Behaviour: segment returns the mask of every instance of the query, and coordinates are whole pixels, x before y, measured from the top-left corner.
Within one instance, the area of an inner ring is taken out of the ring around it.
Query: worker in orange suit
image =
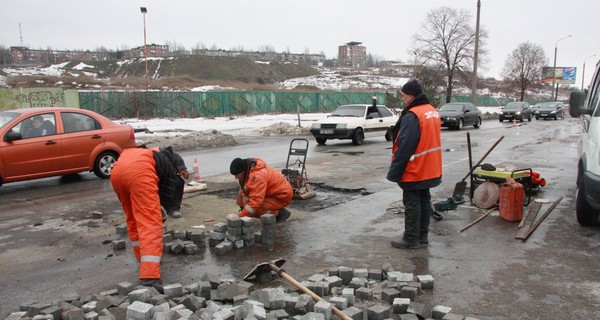
[[[236,202],[241,207],[238,217],[258,217],[268,213],[275,214],[277,222],[284,222],[290,217],[291,213],[286,207],[290,204],[293,196],[293,190],[291,185],[281,172],[275,169],[270,167],[260,158],[250,158],[246,159],[236,158],[231,162],[230,168],[230,172],[239,181],[240,189]]]
[[[122,205],[125,214],[129,237],[131,241],[134,254],[139,263],[139,276],[141,285],[150,286],[162,291],[162,286],[160,270],[160,264],[163,247],[163,222],[167,215],[162,213],[161,208],[169,205],[173,201],[176,179],[182,179],[173,172],[173,150],[169,147],[157,151],[141,148],[135,148],[125,149],[120,155],[111,172],[111,183]]]

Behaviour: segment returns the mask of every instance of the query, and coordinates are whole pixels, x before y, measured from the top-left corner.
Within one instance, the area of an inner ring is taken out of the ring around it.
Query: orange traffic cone
[[[197,158],[194,158],[193,172],[195,173],[194,180],[194,181],[199,182],[201,182],[201,179],[199,171],[198,162]]]

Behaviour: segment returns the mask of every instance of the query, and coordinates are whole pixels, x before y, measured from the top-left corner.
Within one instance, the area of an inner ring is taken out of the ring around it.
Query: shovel
[[[453,194],[453,198],[457,197],[462,198],[465,192],[467,184],[465,180],[469,177],[474,169],[482,163],[485,159],[504,137],[505,136],[501,136],[492,146],[475,165],[472,167],[470,169],[466,176],[459,182],[455,185],[455,188]]]
[[[268,272],[275,271],[278,276],[283,278],[303,292],[307,294],[317,301],[326,301],[320,297],[310,290],[298,282],[286,273],[285,270],[280,268],[284,264],[286,260],[281,258],[268,262],[264,262],[259,264],[252,269],[243,279],[246,280],[253,277],[259,278],[262,273]],[[351,320],[353,319],[338,309],[334,305],[331,311],[343,320]]]

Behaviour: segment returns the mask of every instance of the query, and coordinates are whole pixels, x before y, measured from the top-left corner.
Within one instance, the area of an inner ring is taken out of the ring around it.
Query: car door
[[[4,135],[1,142],[2,158],[5,174],[4,180],[8,182],[26,178],[41,177],[62,170],[62,143],[61,136],[49,130],[45,130],[44,135],[33,133],[33,117],[31,116],[21,120],[10,128]],[[55,113],[36,114],[35,116],[41,116],[43,120],[55,125],[56,121]],[[5,137],[10,131],[20,133],[22,138],[9,142],[5,141]]]
[[[467,126],[474,125],[476,121],[477,117],[477,115],[476,111],[474,107],[468,104],[465,104],[465,121],[464,125]]]
[[[99,146],[105,143],[105,135],[102,134],[100,123],[95,119],[89,115],[78,112],[61,112],[60,114],[63,136],[63,144],[64,162],[65,168],[84,171],[90,169],[90,164],[97,152]]]

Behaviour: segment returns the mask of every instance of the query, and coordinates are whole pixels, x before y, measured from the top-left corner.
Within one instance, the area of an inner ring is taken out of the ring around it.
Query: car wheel
[[[320,137],[316,137],[315,139],[318,144],[320,145],[324,145],[326,143],[327,139],[327,138]]]
[[[99,154],[94,163],[94,173],[100,178],[105,179],[110,178],[111,172],[114,165],[118,157],[117,153],[110,151],[106,151]]]
[[[503,122],[504,119],[503,118],[499,118],[499,122]]]
[[[582,181],[577,191],[576,202],[576,210],[577,220],[580,225],[585,226],[592,226],[597,224],[598,218],[600,214],[600,210],[594,210],[588,202],[585,196],[585,189]]]
[[[520,122],[523,122],[524,121],[524,117],[522,114],[519,119]]]
[[[482,123],[482,121],[480,117],[478,117],[474,125],[474,128],[480,128]]]
[[[386,131],[385,137],[386,141],[392,141],[394,137],[393,138],[393,133],[394,129],[395,128],[391,127]]]
[[[464,122],[462,118],[459,118],[458,122],[455,128],[458,130],[461,130],[463,128],[464,124]]]
[[[541,118],[538,116],[536,116],[536,120],[539,120]]]
[[[361,145],[363,143],[364,139],[364,133],[362,129],[360,128],[356,128],[353,136],[352,139],[353,144],[357,145]]]
[[[556,114],[554,117],[554,120],[558,120],[558,116]]]
[[[532,116],[533,115],[529,114],[528,119],[529,122],[533,121],[532,120]]]

